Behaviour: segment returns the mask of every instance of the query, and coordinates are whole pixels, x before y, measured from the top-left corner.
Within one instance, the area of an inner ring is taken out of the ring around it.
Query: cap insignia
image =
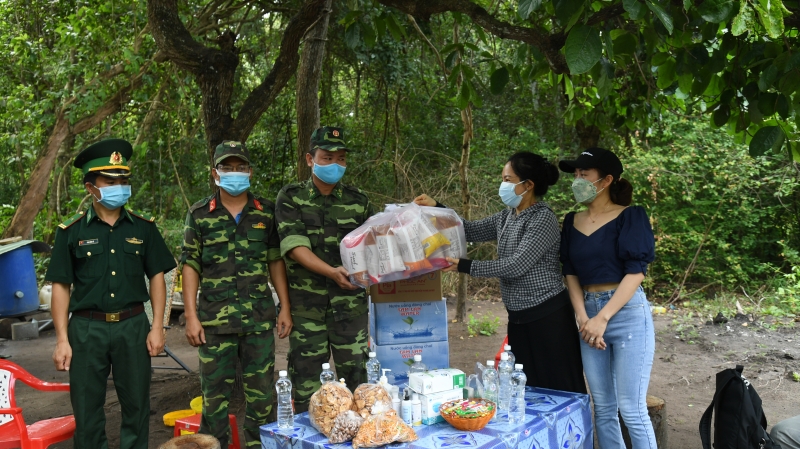
[[[237,146],[239,143],[240,142],[231,141],[230,143],[229,141],[229,146],[233,148]]]
[[[258,222],[260,223],[254,224],[251,226],[255,229],[266,229],[266,225],[262,222]]]
[[[110,157],[109,162],[111,165],[122,165],[123,162],[121,153],[115,151],[115,152],[112,153]]]
[[[333,136],[335,137],[339,137],[339,131],[334,129],[332,132]]]

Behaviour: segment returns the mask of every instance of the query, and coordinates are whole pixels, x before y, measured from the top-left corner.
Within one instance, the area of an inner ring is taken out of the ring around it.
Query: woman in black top
[[[632,185],[620,177],[623,170],[622,164],[614,153],[600,148],[592,148],[583,152],[576,160],[559,162],[562,171],[574,173],[573,192],[577,201],[588,206],[587,210],[566,215],[563,225],[561,251],[563,271],[582,337],[581,350],[583,363],[594,404],[595,422],[599,443],[603,449],[624,449],[618,416],[619,410],[628,429],[634,449],[649,448],[656,449],[656,443],[646,404],[646,396],[654,353],[654,330],[649,305],[641,286],[648,264],[654,260],[654,239],[649,220],[643,208],[630,205],[632,198]]]
[[[563,283],[558,259],[560,238],[557,218],[548,205],[539,200],[559,178],[558,170],[539,155],[528,152],[520,152],[512,155],[503,170],[499,195],[508,208],[487,218],[474,221],[463,221],[467,241],[497,241],[498,259],[491,260],[450,259],[452,266],[444,271],[456,271],[478,277],[499,277],[502,299],[508,311],[508,340],[518,363],[522,364],[527,378],[527,385],[574,392],[587,393],[582,371],[579,339],[576,330],[573,310]],[[442,206],[425,194],[415,198],[415,203],[426,206]]]

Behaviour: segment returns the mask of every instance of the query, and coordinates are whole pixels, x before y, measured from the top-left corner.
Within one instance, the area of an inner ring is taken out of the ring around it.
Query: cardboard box
[[[407,302],[432,301],[441,300],[442,294],[441,276],[440,271],[437,271],[405,280],[375,284],[370,287],[370,294],[372,303]]]
[[[451,368],[439,369],[432,369],[428,366],[428,371],[423,373],[414,373],[410,375],[409,382],[409,387],[416,392],[422,394],[430,394],[459,388],[463,389],[466,384],[466,377],[463,371]],[[423,358],[423,364],[426,359]]]
[[[404,382],[408,381],[408,371],[411,364],[413,364],[413,356],[419,353],[422,357],[423,363],[430,369],[437,369],[449,367],[449,345],[448,341],[440,342],[414,343],[393,345],[377,345],[372,337],[370,340],[370,350],[376,352],[378,360],[380,361],[382,369],[387,368],[392,370],[389,374],[393,375],[395,379],[393,383]]]
[[[426,425],[431,425],[439,422],[443,422],[444,420],[439,413],[440,405],[446,402],[459,399],[463,399],[463,388],[457,388],[450,390],[436,393],[419,395],[422,405],[422,422]]]
[[[440,299],[439,301],[382,303],[371,304],[370,313],[370,334],[378,345],[448,341],[448,327],[446,301]]]

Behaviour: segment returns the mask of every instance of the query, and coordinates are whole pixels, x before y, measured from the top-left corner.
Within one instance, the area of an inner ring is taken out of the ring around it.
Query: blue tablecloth
[[[458,431],[446,422],[428,426],[413,427],[420,439],[411,443],[396,443],[388,446],[393,449],[518,449],[568,449],[591,448],[593,443],[593,429],[588,395],[529,387],[526,390],[526,422],[512,425],[507,422],[507,416],[500,414],[482,430],[473,432]],[[351,443],[332,444],[310,424],[307,413],[296,415],[293,429],[278,429],[276,422],[261,426],[260,432],[263,449],[352,449]]]

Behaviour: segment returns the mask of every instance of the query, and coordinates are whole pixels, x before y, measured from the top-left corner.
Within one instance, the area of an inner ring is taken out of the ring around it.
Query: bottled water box
[[[370,317],[370,335],[374,338],[376,345],[391,345],[409,343],[436,342],[446,342],[448,338],[447,306],[444,300],[436,301],[412,302],[377,303],[371,304]]]

